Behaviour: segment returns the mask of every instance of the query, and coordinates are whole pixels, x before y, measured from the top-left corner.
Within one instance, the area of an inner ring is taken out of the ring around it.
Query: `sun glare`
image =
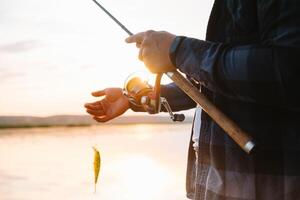
[[[120,186],[124,192],[120,197],[123,199],[137,200],[144,199],[142,200],[154,199],[167,191],[169,181],[171,176],[167,169],[156,161],[151,158],[144,155],[127,155],[118,160],[118,163],[113,164],[119,168],[115,170],[120,172],[118,179],[119,179]]]
[[[83,114],[82,103],[89,101],[91,91],[108,87],[122,87],[126,78],[135,71],[144,70],[149,74],[149,72],[137,58],[137,50],[134,45],[125,44],[126,33],[122,30],[103,12],[91,1],[83,1],[59,0],[45,1],[29,0],[25,1],[9,0],[1,0],[1,30],[0,44],[1,48],[0,63],[0,73],[1,79],[0,90],[6,94],[0,98],[0,115],[42,115],[67,114]],[[157,0],[149,1],[139,1],[135,0],[127,2],[120,0],[104,0],[100,2],[132,31],[137,32],[144,31],[149,29],[170,31],[175,34],[200,37],[205,35],[205,29],[208,16],[209,6],[208,1],[194,1],[190,0],[174,3],[170,0],[162,1]],[[190,10],[183,14],[181,10]],[[156,10],[154,16],[152,10]]]

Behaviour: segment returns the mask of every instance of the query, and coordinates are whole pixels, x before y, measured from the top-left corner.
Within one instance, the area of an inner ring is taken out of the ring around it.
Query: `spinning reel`
[[[161,112],[162,105],[168,113],[169,113],[170,117],[174,122],[177,121],[182,122],[185,118],[184,114],[175,114],[173,113],[169,104],[166,98],[160,96],[160,89],[162,74],[157,74],[156,76],[155,85],[154,87],[149,84],[148,81],[143,80],[143,79],[136,75],[133,75],[127,78],[127,79],[124,86],[124,90],[125,94],[128,98],[131,104],[135,105],[136,107],[143,108],[149,113],[152,114],[156,114],[160,112]]]

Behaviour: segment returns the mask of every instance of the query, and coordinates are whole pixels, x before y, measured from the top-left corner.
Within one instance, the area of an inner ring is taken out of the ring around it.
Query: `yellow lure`
[[[100,153],[95,146],[94,148],[93,146],[94,152],[94,161],[93,166],[94,164],[94,181],[95,187],[94,192],[96,192],[96,186],[98,179],[99,174],[101,166],[101,160]]]

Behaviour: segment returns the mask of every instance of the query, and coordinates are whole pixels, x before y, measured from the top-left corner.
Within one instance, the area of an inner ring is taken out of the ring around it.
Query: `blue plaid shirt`
[[[187,196],[192,199],[199,200],[251,200],[255,199],[268,200],[295,200],[300,199],[300,97],[299,93],[300,81],[300,20],[300,0],[215,0],[207,30],[207,37],[205,41],[186,37],[179,47],[175,60],[177,68],[195,82],[207,97],[243,129],[251,134],[258,143],[257,151],[250,155],[243,152],[206,113],[202,111],[198,158],[196,163],[195,154],[191,143],[188,157],[187,180]],[[179,111],[195,107],[195,103],[190,99],[173,83],[162,87],[161,91],[163,96],[167,98],[173,110]]]

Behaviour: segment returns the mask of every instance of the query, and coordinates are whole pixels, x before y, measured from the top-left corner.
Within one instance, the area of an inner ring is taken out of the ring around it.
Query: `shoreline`
[[[186,124],[192,122],[192,117],[188,116],[183,122],[174,122],[167,116],[128,116],[120,117],[108,122],[104,123],[99,123],[93,120],[90,116],[82,115],[67,115],[61,116],[62,115],[58,116],[43,117],[21,116],[0,116],[0,129],[26,128],[39,128],[62,127],[80,127],[97,126],[120,125],[124,125],[147,124],[154,124],[152,125],[159,124]]]

